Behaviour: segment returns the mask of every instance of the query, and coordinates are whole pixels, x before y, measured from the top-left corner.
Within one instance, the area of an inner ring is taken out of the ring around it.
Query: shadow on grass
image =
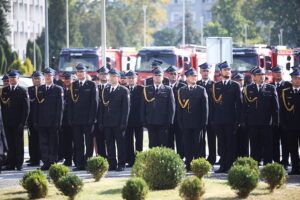
[[[105,195],[120,194],[122,190],[121,188],[116,188],[118,189],[109,189],[98,193],[98,194]]]
[[[14,192],[9,192],[3,194],[5,195],[15,195],[27,193],[26,191],[16,191]]]
[[[221,197],[223,198],[217,197],[207,197],[209,198],[205,198],[205,200],[241,200],[237,197]]]

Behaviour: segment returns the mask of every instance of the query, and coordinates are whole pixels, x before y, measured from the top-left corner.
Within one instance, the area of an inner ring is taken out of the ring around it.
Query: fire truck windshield
[[[62,55],[64,56],[60,56],[59,65],[59,71],[62,72],[71,72],[75,71],[75,66],[79,63],[81,63],[87,66],[89,66],[88,67],[87,71],[92,72],[93,72],[97,71],[98,67],[98,57],[96,56],[90,57],[92,56],[86,56],[88,57],[82,56],[74,56]]]
[[[163,70],[165,70],[171,65],[177,66],[176,65],[176,57],[177,56],[168,54],[166,55],[161,54],[158,56],[154,56],[138,55],[137,60],[136,67],[136,71],[141,72],[149,72],[152,70],[151,65],[151,63],[155,60],[159,60],[163,62],[163,63],[161,66]]]
[[[233,58],[232,71],[243,72],[247,72],[254,66],[258,66],[258,57],[256,56],[234,56]]]
[[[300,53],[295,56],[297,56],[296,59],[296,63],[297,61],[296,65],[300,65]]]

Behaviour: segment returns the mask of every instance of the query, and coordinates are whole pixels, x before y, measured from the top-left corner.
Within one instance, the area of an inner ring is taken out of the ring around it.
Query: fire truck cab
[[[300,48],[295,48],[294,50],[293,48],[294,61],[294,65],[298,65],[296,66],[300,65]]]
[[[294,61],[293,57],[294,57],[292,49],[289,49],[285,46],[274,46],[276,47],[272,47],[272,61],[273,67],[277,65],[279,65],[283,67],[283,79],[286,80],[291,80],[290,74],[292,71],[291,67],[294,66]]]

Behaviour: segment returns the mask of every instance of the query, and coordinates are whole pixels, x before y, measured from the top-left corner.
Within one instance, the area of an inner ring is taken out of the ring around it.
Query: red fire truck
[[[276,47],[272,47],[272,60],[273,66],[279,65],[283,67],[283,79],[285,80],[289,80],[291,79],[289,74],[290,74],[292,70],[291,67],[294,66],[294,61],[293,57],[294,57],[292,49],[289,49],[285,46],[274,46]]]
[[[135,70],[139,74],[138,81],[141,85],[145,79],[151,76],[151,63],[155,60],[159,60],[163,62],[161,67],[165,70],[171,65],[178,67],[182,72],[185,70],[181,70],[184,68],[185,64],[189,64],[189,65],[197,70],[197,66],[202,63],[206,62],[206,48],[201,46],[189,45],[178,47],[169,46],[145,47],[138,52]]]
[[[65,72],[75,72],[75,67],[78,63],[82,63],[89,67],[88,71],[90,75],[96,74],[96,72],[101,66],[101,48],[65,48],[60,51],[59,64],[58,71],[62,73]],[[106,49],[106,63],[110,63],[111,67],[115,68],[121,71],[124,70],[128,70],[133,68],[136,61],[136,52],[134,48],[122,48],[118,49]]]
[[[300,48],[297,48],[293,49],[294,60],[294,64],[298,66],[299,64],[300,66]]]

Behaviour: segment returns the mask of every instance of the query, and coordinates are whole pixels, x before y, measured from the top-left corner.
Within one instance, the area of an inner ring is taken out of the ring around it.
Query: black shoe
[[[83,167],[76,167],[71,171],[84,171],[86,169]]]
[[[298,168],[298,170],[296,169],[292,169],[291,172],[288,173],[288,175],[300,175],[300,172]]]
[[[124,171],[125,170],[124,166],[118,166],[116,170],[117,171]]]
[[[27,163],[31,163],[32,162],[30,158],[29,160],[25,161]]]
[[[22,166],[18,166],[15,168],[19,171],[22,171],[23,167]]]
[[[227,169],[221,167],[220,169],[219,167],[219,169],[214,172],[216,173],[225,173],[229,170],[225,170]]]
[[[109,167],[108,171],[115,171],[116,169],[116,167]]]
[[[32,162],[26,165],[29,167],[34,166],[40,166],[40,162]]]
[[[51,165],[49,163],[45,163],[41,168],[41,170],[46,171],[47,169],[48,171]]]
[[[15,167],[10,165],[6,165],[8,166],[5,166],[3,170],[6,171],[16,170],[15,169]]]
[[[63,164],[63,165],[68,166],[72,166],[72,162],[73,161],[65,160]]]

